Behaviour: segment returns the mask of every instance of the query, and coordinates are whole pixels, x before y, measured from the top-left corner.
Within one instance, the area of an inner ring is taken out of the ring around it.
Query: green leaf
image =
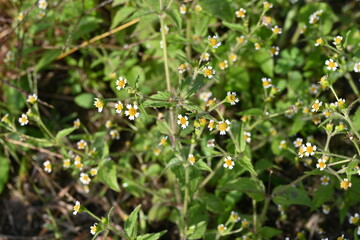
[[[142,235],[137,237],[136,240],[154,240],[161,239],[159,238],[167,232],[167,230],[163,230],[165,231],[162,231],[158,233],[154,233]]]
[[[150,120],[149,119],[148,115],[143,105],[143,103],[139,103],[139,108],[142,114],[144,115],[146,120]]]
[[[224,26],[228,27],[230,29],[234,30],[239,31],[243,34],[246,35],[248,32],[247,28],[241,24],[237,24],[231,23],[224,21],[222,22]]]
[[[35,67],[35,72],[37,72],[48,65],[58,57],[61,53],[61,49],[50,49],[52,50],[47,50],[46,52],[42,54],[42,57],[38,62]]]
[[[265,188],[262,182],[263,181],[252,179],[254,178],[249,178],[243,177],[245,178],[241,178],[235,179],[226,183],[218,189],[224,191],[237,191],[246,193],[247,195],[257,201],[261,201],[265,199]]]
[[[251,162],[250,158],[246,157],[248,156],[244,156],[238,160],[237,163],[241,166],[246,170],[250,172],[252,176],[257,176],[257,174]]]
[[[239,135],[238,135],[240,147],[240,153],[244,152],[246,145],[246,144],[244,136],[244,125],[245,124],[241,123]]]
[[[157,204],[154,204],[151,208],[148,213],[148,220],[152,222],[156,221],[160,221],[168,218],[169,216],[170,211],[169,207],[161,203]]]
[[[74,100],[77,105],[84,108],[89,109],[93,107],[94,101],[94,95],[89,93],[82,93],[77,96],[76,96]]]
[[[238,113],[237,114],[237,115],[244,116],[259,116],[263,115],[263,110],[259,108],[252,108],[250,109],[249,109],[242,111]]]
[[[201,191],[201,199],[206,206],[206,208],[210,211],[214,213],[218,213],[218,214],[222,213],[225,207],[224,202],[219,197],[214,194],[208,193],[205,191]]]
[[[258,54],[254,54],[254,61],[259,64],[261,69],[267,76],[272,77],[274,76],[274,61],[273,59],[268,52],[264,49],[260,49],[257,53]]]
[[[319,207],[327,201],[328,201],[332,200],[334,191],[333,186],[329,185],[326,186],[322,185],[321,184],[315,193],[313,199],[313,207],[311,208],[315,209]]]
[[[194,225],[192,225],[188,228],[187,235],[188,233],[187,239],[191,239],[189,240],[196,239],[201,239],[206,231],[207,224],[206,221],[201,221]]]
[[[275,228],[264,226],[265,227],[261,227],[260,233],[263,238],[266,239],[271,239],[276,236],[282,233],[282,231]]]
[[[180,30],[182,29],[182,19],[178,10],[176,9],[177,10],[171,9],[173,10],[167,11],[166,12],[172,19],[176,24],[179,31]]]
[[[232,22],[234,14],[233,15],[233,11],[227,1],[211,0],[203,0],[201,4],[204,10],[217,17],[224,20],[229,21],[227,22]]]
[[[193,62],[191,60],[184,56],[180,54],[176,54],[175,58],[181,62],[179,63],[183,63],[186,62],[192,66],[193,64]]]
[[[306,121],[300,116],[298,117],[297,117],[292,125],[290,132],[289,133],[288,132],[289,136],[294,135],[299,132],[303,128],[306,123]]]
[[[293,186],[284,185],[280,185],[273,190],[273,195],[276,196],[272,199],[276,204],[285,205],[283,206],[294,205],[303,205],[307,206],[312,207],[312,203],[306,191],[302,189],[297,188]],[[285,188],[287,189],[283,190],[281,190]]]
[[[118,26],[118,24],[125,20],[125,19],[137,10],[136,8],[128,6],[121,6],[113,18],[112,23],[110,29],[112,29]]]
[[[197,161],[194,165],[195,167],[201,170],[203,170],[207,171],[212,172],[212,169],[202,160]]]
[[[8,180],[10,167],[10,163],[8,159],[4,156],[0,156],[0,195],[4,189],[5,186]]]
[[[132,239],[137,237],[137,225],[138,213],[141,207],[141,205],[138,205],[131,213],[127,219],[126,220],[124,226],[125,233]]]
[[[356,130],[360,131],[360,107],[358,107],[352,118],[353,125]]]
[[[157,94],[151,95],[149,99],[144,101],[144,107],[172,107],[176,104],[175,102],[171,102],[170,100],[173,96],[173,94],[171,92],[167,91],[159,91]]]
[[[99,171],[98,176],[100,181],[102,182],[110,188],[115,191],[120,192],[120,188],[117,181],[117,176],[116,169],[115,165],[113,161],[104,160],[103,162],[99,164]]]
[[[76,127],[70,127],[72,128],[67,128],[62,130],[58,132],[55,138],[56,140],[57,141],[73,132],[73,131],[77,129]]]

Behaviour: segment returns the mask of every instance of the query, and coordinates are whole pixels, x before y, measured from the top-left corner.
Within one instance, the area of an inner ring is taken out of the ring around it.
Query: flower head
[[[95,98],[95,100],[94,104],[97,109],[98,107],[98,112],[102,112],[104,105],[103,101],[98,98]]]
[[[325,185],[325,186],[329,184],[330,178],[327,176],[323,176],[320,178],[321,184],[321,185]]]
[[[51,173],[52,169],[52,168],[51,164],[49,160],[48,160],[43,163],[44,169],[46,172]]]
[[[279,149],[286,149],[287,147],[287,145],[286,140],[282,140],[279,145]]]
[[[215,75],[215,70],[210,66],[206,66],[208,67],[204,67],[203,71],[203,75],[208,78],[210,79],[214,77],[212,76]]]
[[[88,185],[91,181],[90,176],[89,178],[88,174],[82,173],[80,175],[80,180],[83,184]]]
[[[237,55],[233,53],[230,53],[228,57],[229,61],[234,62],[237,60]]]
[[[316,167],[320,169],[320,171],[323,171],[326,167],[326,161],[325,160],[320,158],[319,160],[318,158],[318,164],[317,162]]]
[[[271,81],[273,81],[269,78],[262,78],[261,81],[262,79],[263,86],[264,88],[268,88],[272,87]]]
[[[355,63],[354,67],[354,71],[358,73],[359,71],[360,73],[360,62],[356,63]]]
[[[94,225],[90,227],[90,233],[93,235],[95,235],[97,231],[97,223],[94,224]]]
[[[219,48],[217,47],[221,46],[221,42],[219,41],[219,37],[215,35],[213,37],[209,36],[208,35],[208,39],[207,37],[209,43],[212,48]]]
[[[167,142],[168,136],[165,136],[161,138],[159,143],[160,147],[161,145],[165,145]]]
[[[41,9],[45,10],[46,9],[48,4],[47,4],[46,0],[40,0],[38,3],[38,7]]]
[[[353,185],[351,184],[353,183],[349,182],[350,181],[346,178],[344,178],[340,183],[340,188],[346,190]]]
[[[219,68],[222,70],[226,70],[224,69],[228,68],[228,62],[229,61],[225,60],[219,63]]]
[[[80,127],[81,123],[79,118],[77,118],[73,123],[73,127],[78,128]]]
[[[118,101],[115,105],[115,109],[116,113],[120,114],[122,111],[124,107],[121,101]]]
[[[118,130],[111,130],[109,133],[112,139],[120,140],[118,139],[120,139],[120,135]]]
[[[274,55],[277,56],[279,54],[280,48],[277,46],[272,46],[269,50],[270,55],[273,57]]]
[[[135,120],[135,118],[138,118],[140,114],[138,111],[138,107],[136,103],[135,102],[132,106],[131,104],[126,105],[127,110],[125,111],[125,115],[131,120]]]
[[[217,226],[217,228],[220,233],[224,232],[227,228],[224,224],[221,224]]]
[[[318,46],[319,46],[323,44],[324,42],[322,38],[318,38],[315,40],[315,44],[313,45]]]
[[[28,122],[28,118],[26,114],[22,114],[20,118],[19,117],[19,122],[21,126],[27,125],[29,121]]]
[[[264,3],[263,1],[263,6],[265,9],[269,9],[273,7],[273,4],[268,2],[269,1],[265,1]]]
[[[353,217],[352,215],[349,219],[349,223],[352,224],[356,225],[359,221],[359,214],[357,213],[355,213]]]
[[[333,59],[328,59],[330,60],[326,60],[325,63],[327,67],[328,70],[336,71],[338,66],[338,63],[333,61]]]
[[[231,157],[230,156],[226,156],[228,157],[225,157],[223,167],[225,168],[234,169],[232,168],[236,165],[235,164]]]
[[[273,33],[278,35],[282,34],[282,30],[283,29],[279,28],[277,25],[273,27],[272,30]]]
[[[312,107],[311,111],[314,112],[318,112],[321,106],[322,106],[322,102],[317,99],[313,104]]]
[[[193,154],[189,154],[188,158],[188,162],[189,161],[191,165],[195,165],[194,164],[196,160],[196,159]]]
[[[329,214],[331,209],[329,205],[324,204],[323,203],[322,208],[323,213],[327,215],[328,214]]]
[[[239,10],[235,12],[237,18],[245,18],[246,14],[246,10],[242,8],[239,9]]]
[[[245,228],[249,227],[250,224],[248,220],[247,219],[243,219],[242,222],[242,227]]]
[[[215,147],[215,139],[209,139],[207,142],[207,147]]]
[[[38,98],[36,94],[31,94],[33,95],[28,95],[27,102],[31,103],[29,104],[34,104],[37,100]]]
[[[260,50],[261,49],[261,45],[258,43],[256,43],[254,44],[255,50]]]
[[[182,4],[180,7],[180,14],[184,15],[185,13],[186,15],[187,9],[187,8],[185,4]]]
[[[236,37],[236,40],[238,44],[243,44],[247,42],[246,37],[243,35],[239,37]]]
[[[217,128],[220,132],[220,135],[225,135],[227,131],[228,132],[230,130],[230,126],[231,124],[229,120],[224,120],[226,121],[221,121],[217,124]]]
[[[86,145],[87,147],[87,142],[83,140],[79,140],[81,141],[77,142],[77,148],[80,149],[85,149]]]
[[[181,74],[185,72],[186,70],[186,65],[184,64],[180,64],[178,68],[179,75],[180,74]]]
[[[250,143],[251,141],[251,133],[249,132],[244,131],[244,138],[245,142]]]
[[[127,79],[124,78],[120,76],[118,80],[116,82],[116,89],[119,90],[123,89],[125,86],[127,82]]]
[[[70,167],[71,161],[70,159],[64,159],[63,162],[63,167],[66,169]]]
[[[215,122],[212,120],[210,120],[208,126],[208,127],[211,132],[214,128],[215,130]]]
[[[181,127],[181,128],[185,129],[189,124],[188,118],[187,116],[183,116],[179,114],[178,117],[178,123]]]
[[[199,97],[202,101],[207,102],[210,98],[212,96],[212,92],[208,91],[203,91],[205,92],[201,92],[199,95]]]
[[[293,143],[296,148],[297,148],[301,147],[303,143],[303,139],[301,138],[297,138]]]
[[[90,171],[91,176],[96,176],[98,172],[98,169],[96,168],[92,168]]]
[[[79,212],[80,208],[80,202],[78,201],[77,200],[73,208],[74,212],[73,210],[73,215],[75,215]]]
[[[208,61],[210,60],[210,54],[206,52],[202,54],[201,57],[202,61],[205,61],[203,62]]]
[[[311,84],[311,86],[309,88],[310,93],[314,95],[316,95],[318,93],[319,87],[317,84]]]
[[[343,37],[341,36],[337,36],[332,40],[334,40],[333,43],[335,45],[340,45],[340,44],[343,39]]]
[[[238,213],[234,211],[231,211],[230,217],[232,221],[236,222],[235,223],[239,221],[241,219]]]
[[[227,92],[227,95],[226,100],[232,105],[234,105],[239,102],[239,99],[235,96],[237,96],[236,92]]]

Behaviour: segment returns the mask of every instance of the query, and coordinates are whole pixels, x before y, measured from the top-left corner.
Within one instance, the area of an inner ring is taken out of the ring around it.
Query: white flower
[[[80,175],[80,180],[83,184],[88,185],[91,181],[90,176],[89,178],[88,174],[82,173]]]
[[[214,77],[212,76],[215,75],[215,70],[210,66],[206,66],[208,67],[204,67],[203,71],[203,75],[208,78],[210,79]]]
[[[355,213],[353,217],[352,215],[349,219],[349,223],[352,224],[356,225],[359,221],[359,214],[357,213]]]
[[[94,224],[94,225],[90,227],[90,233],[93,235],[95,235],[97,231],[97,223]]]
[[[37,100],[38,98],[36,94],[31,94],[33,95],[28,95],[27,102],[32,103],[30,104],[34,104]]]
[[[78,211],[79,213],[80,207],[80,202],[78,201],[77,200],[73,208],[74,212],[73,210],[73,215],[77,215]]]
[[[327,69],[329,70],[336,71],[337,67],[338,67],[338,63],[333,61],[333,59],[328,59],[330,60],[326,60],[325,63],[327,65]]]
[[[116,113],[120,114],[121,113],[123,109],[123,105],[121,101],[118,101],[115,105],[115,107]]]
[[[225,135],[227,131],[228,132],[230,129],[230,124],[231,124],[229,120],[224,120],[226,121],[222,121],[217,124],[217,128],[220,132],[220,135]]]
[[[278,55],[279,53],[280,48],[277,46],[272,46],[269,50],[270,55],[273,57],[274,55]]]
[[[317,148],[318,147],[314,145],[313,147],[311,144],[312,143],[307,142],[305,147],[305,145],[303,145],[305,157],[306,155],[307,157],[311,155],[312,156],[314,155]]]
[[[293,143],[296,148],[298,148],[302,146],[303,140],[302,138],[297,138]]]
[[[268,88],[272,87],[271,81],[273,81],[269,78],[262,78],[261,81],[262,79],[263,86],[264,88]]]
[[[102,112],[104,106],[103,101],[98,98],[95,98],[95,100],[94,104],[97,109],[98,107],[98,112]]]
[[[19,122],[21,126],[27,125],[29,121],[28,122],[28,118],[26,114],[22,114],[20,118],[19,117]]]
[[[237,96],[236,92],[227,92],[227,96],[226,98],[228,102],[230,102],[231,105],[234,105],[239,102],[239,99],[235,96]]]
[[[329,184],[330,178],[327,176],[323,176],[319,179],[321,180],[321,184],[326,186],[327,185]]]
[[[225,158],[224,161],[223,167],[225,168],[234,169],[232,168],[236,165],[235,164],[231,157],[229,156]]]
[[[246,10],[242,8],[239,9],[239,10],[235,12],[237,18],[245,18],[246,14]]]
[[[251,133],[249,132],[244,131],[244,138],[245,142],[250,143],[251,141]]]
[[[178,121],[177,123],[182,126],[180,127],[184,129],[189,125],[188,117],[187,116],[183,116],[179,114],[178,117]]]
[[[358,73],[359,71],[360,73],[360,62],[356,63],[355,63],[354,67],[354,71]]]
[[[125,111],[125,115],[131,120],[135,120],[135,118],[138,118],[140,114],[138,111],[138,107],[135,102],[132,106],[131,104],[126,105],[126,106],[128,110]]]
[[[318,112],[321,106],[322,106],[322,102],[317,99],[312,106],[312,107],[311,111],[314,112]]]
[[[46,0],[39,0],[38,7],[43,10],[45,10],[46,9],[48,4],[47,4]]]
[[[208,39],[207,37],[209,43],[211,47],[215,48],[219,48],[217,47],[221,46],[221,42],[219,41],[219,37],[215,35],[213,37],[209,36],[208,35]]]
[[[282,29],[280,28],[276,25],[276,27],[275,25],[272,29],[272,31],[274,34],[278,34],[278,35],[282,34]]]
[[[206,92],[202,92],[199,94],[199,98],[203,101],[206,102],[211,98],[212,94],[212,92],[208,91],[204,91]]]
[[[207,147],[215,147],[215,139],[211,139],[207,141]]]
[[[182,4],[180,7],[180,13],[184,15],[185,13],[186,15],[187,9],[186,5]]]
[[[123,89],[125,86],[127,82],[127,79],[124,78],[120,76],[118,80],[116,82],[116,89],[119,90]]]
[[[51,164],[49,160],[48,160],[43,163],[44,169],[46,172],[51,173],[52,169],[52,168]]]
[[[326,167],[326,161],[325,160],[320,158],[319,160],[318,158],[318,164],[317,162],[316,167],[320,169],[320,171],[323,171]]]
[[[202,56],[202,61],[205,61],[203,62],[208,61],[209,61],[210,58],[210,54],[206,52],[203,54],[202,54],[201,58]]]
[[[119,130],[111,130],[109,134],[110,134],[111,138],[114,139],[119,140],[120,139],[120,135],[118,131]]]
[[[328,214],[330,213],[330,209],[331,210],[329,205],[324,205],[326,204],[322,205],[322,209],[323,213],[327,215]]]
[[[83,140],[79,140],[81,141],[77,142],[77,148],[80,149],[85,149],[86,145],[87,147],[87,142]]]
[[[333,44],[335,45],[339,45],[341,42],[343,38],[342,36],[336,36],[334,39]]]

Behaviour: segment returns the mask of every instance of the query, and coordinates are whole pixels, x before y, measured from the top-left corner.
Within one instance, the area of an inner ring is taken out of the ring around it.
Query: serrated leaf
[[[99,169],[98,176],[99,180],[104,183],[104,184],[110,188],[115,191],[120,192],[120,188],[117,181],[117,176],[115,164],[111,161],[105,160],[99,165]]]
[[[248,32],[247,28],[241,24],[236,24],[224,21],[222,22],[224,26],[228,27],[230,29],[234,30],[239,31],[243,34],[246,35]]]
[[[250,158],[246,157],[248,156],[244,156],[238,160],[237,163],[241,166],[246,170],[250,172],[251,174],[252,175],[257,176],[257,174],[251,162]]]
[[[56,140],[57,141],[62,138],[68,135],[73,132],[73,131],[77,129],[78,128],[73,127],[71,128],[67,128],[62,130],[57,133],[55,138]]]
[[[136,8],[129,6],[123,6],[118,10],[113,18],[112,23],[110,29],[112,29],[118,26],[118,24],[125,20],[125,19],[137,10]]]
[[[320,185],[314,195],[312,203],[313,203],[313,207],[311,208],[315,209],[319,207],[327,201],[331,200],[333,196],[333,192],[334,192],[333,186],[329,185],[325,186],[324,185]]]
[[[276,204],[285,205],[283,206],[294,205],[303,205],[307,206],[312,207],[312,203],[306,191],[302,189],[297,188],[293,186],[288,187],[288,185],[280,185],[273,190],[273,194],[274,196],[273,200]],[[282,189],[287,188],[284,190]]]
[[[131,213],[127,219],[126,220],[124,226],[125,233],[132,239],[136,238],[137,236],[137,224],[138,214],[141,207],[141,205],[138,205]]]
[[[194,164],[195,167],[201,170],[203,170],[207,171],[212,172],[212,170],[204,161],[200,160],[198,161]]]
[[[50,49],[52,50],[47,50],[46,52],[42,54],[42,58],[38,61],[35,67],[35,72],[37,72],[48,65],[58,57],[61,53],[61,49]]]
[[[139,103],[139,107],[140,111],[144,116],[146,120],[150,120],[149,119],[148,115],[143,105],[143,103]]]
[[[164,235],[167,231],[168,230],[163,230],[165,231],[162,231],[158,233],[153,233],[142,235],[137,237],[136,240],[155,240],[160,239],[160,237]]]
[[[226,183],[218,188],[221,191],[231,191],[235,190],[237,191],[246,193],[247,195],[257,201],[261,201],[265,199],[265,188],[262,182],[262,181],[244,177],[245,178],[241,178],[235,179]]]
[[[177,10],[171,9],[173,10],[167,11],[166,12],[176,24],[178,29],[182,29],[182,19],[178,10]]]
[[[177,103],[169,101],[173,96],[173,95],[171,92],[167,91],[159,91],[158,93],[150,96],[150,98],[144,101],[144,107],[171,107],[175,105]]]
[[[89,93],[82,93],[77,96],[76,96],[74,100],[77,105],[84,108],[89,109],[93,107],[94,99],[95,96],[93,94]]]

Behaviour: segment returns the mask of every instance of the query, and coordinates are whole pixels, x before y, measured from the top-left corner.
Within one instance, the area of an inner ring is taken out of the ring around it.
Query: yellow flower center
[[[181,125],[186,125],[187,121],[184,117],[181,117],[180,120]]]
[[[91,232],[96,232],[97,231],[97,227],[95,226],[91,226]]]
[[[75,165],[78,169],[81,169],[83,166],[84,165],[80,162],[76,162]]]
[[[65,167],[69,167],[70,165],[70,161],[65,161],[64,164]]]
[[[212,75],[212,70],[211,69],[207,69],[204,71],[204,75],[207,76],[207,77]]]
[[[335,63],[336,62],[330,61],[329,61],[328,65],[330,68],[334,68],[336,66]]]
[[[317,111],[319,108],[319,103],[314,103],[313,106],[313,108]]]
[[[27,117],[21,117],[21,121],[22,123],[26,123],[27,121]]]
[[[306,150],[308,153],[312,153],[313,151],[313,146],[308,146],[307,145]]]
[[[123,105],[122,104],[118,104],[116,110],[118,111],[122,111],[123,107]]]
[[[268,81],[264,81],[263,83],[263,87],[264,86],[266,87],[270,85],[270,82]]]
[[[88,176],[89,175],[83,175],[82,177],[83,181],[89,181],[90,180]]]
[[[335,43],[338,44],[341,42],[341,38],[335,38]]]
[[[319,162],[318,165],[319,163],[319,168],[325,168],[326,167],[326,163],[324,162]]]
[[[129,112],[129,116],[135,116],[137,114],[137,110],[135,108],[131,108],[127,111]]]
[[[222,69],[226,68],[226,63],[224,62],[220,62],[219,65],[220,68]]]
[[[207,104],[208,105],[210,106],[214,104],[214,100],[212,99],[210,99]]]
[[[95,106],[98,108],[102,108],[103,106],[102,102],[100,101],[96,101]]]
[[[256,43],[255,46],[256,49],[260,49],[261,45],[260,47],[260,44]]]
[[[359,220],[359,218],[357,217],[353,217],[351,221],[353,223],[351,224],[356,224]]]
[[[162,145],[166,143],[167,139],[166,138],[162,138],[160,141],[161,146]]]
[[[217,45],[218,43],[217,39],[213,38],[210,38],[209,41],[210,45],[213,47]]]
[[[323,42],[324,41],[320,38],[319,37],[316,41],[317,44],[322,44]]]
[[[238,43],[241,44],[245,42],[245,38],[243,37],[238,37],[236,38]]]
[[[123,80],[119,80],[117,84],[118,87],[123,88],[125,85],[125,81]]]
[[[193,164],[195,163],[195,158],[196,157],[192,156],[188,158],[188,161]]]
[[[232,160],[231,159],[227,159],[225,162],[226,165],[228,166],[232,166]]]
[[[280,28],[274,28],[273,32],[276,34],[279,34],[280,32]]]
[[[241,10],[237,11],[237,17],[241,17],[241,18],[245,16],[245,12]]]
[[[270,52],[271,54],[275,54],[276,53],[276,49],[274,48],[270,48]]]
[[[205,118],[201,118],[200,120],[200,124],[203,125],[204,125],[208,122],[207,121]]]
[[[345,190],[349,188],[351,186],[349,182],[347,181],[341,181],[340,186],[340,188],[345,189]]]
[[[226,131],[226,130],[228,126],[226,122],[221,122],[223,123],[218,124],[218,129],[221,131]]]
[[[215,122],[214,124],[214,122],[210,122],[208,126],[209,126],[209,128],[213,129],[214,127]]]
[[[73,208],[74,211],[78,212],[80,208],[80,205],[78,204],[76,204]]]

